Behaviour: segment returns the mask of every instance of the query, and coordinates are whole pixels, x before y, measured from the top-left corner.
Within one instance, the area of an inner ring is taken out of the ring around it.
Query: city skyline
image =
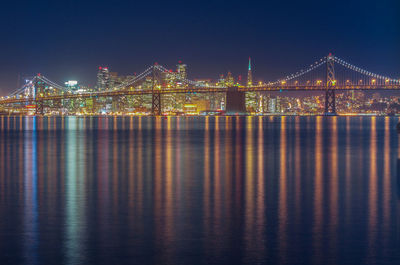
[[[220,75],[218,81],[206,80],[192,80],[188,77],[187,64],[179,61],[174,71],[156,63],[140,73],[128,76],[120,76],[106,67],[98,67],[96,87],[79,86],[76,80],[67,81],[63,87],[40,74],[25,82],[24,86],[6,97],[0,99],[1,113],[36,115],[96,115],[100,114],[117,115],[221,115],[269,115],[273,114],[316,115],[330,115],[360,113],[395,115],[400,109],[398,98],[394,93],[400,90],[400,79],[395,79],[363,69],[332,54],[321,58],[305,68],[274,81],[253,83],[251,58],[249,58],[247,77],[240,76],[235,79],[231,72]]]
[[[177,60],[173,67],[167,67],[168,71],[173,72],[179,72],[179,65],[185,65],[185,75],[188,75],[192,80],[199,81],[206,80],[209,82],[219,84],[221,77],[230,79],[231,77],[234,84],[247,86],[251,84],[256,84],[278,82],[289,76],[295,72],[289,73],[282,72],[279,76],[279,78],[273,79],[266,79],[260,76],[254,74],[254,72],[258,73],[255,66],[252,57],[247,57],[247,65],[242,67],[244,70],[234,73],[230,70],[224,71],[226,72],[214,73],[210,76],[198,77],[198,74],[194,73],[190,67],[181,60]],[[99,71],[106,71],[111,78],[118,79],[121,84],[124,79],[136,76],[141,71],[135,71],[127,72],[127,74],[120,74],[121,72],[108,65],[99,65],[94,67],[98,71],[93,74],[92,79],[90,83],[74,78],[62,78],[55,83],[64,84],[68,87],[67,83],[73,80],[73,82],[77,81],[78,84],[93,89],[99,89]],[[9,93],[10,92],[21,87],[26,82],[34,76],[43,74],[43,72],[38,73],[33,73],[22,76],[20,74],[16,83],[20,86],[11,87]],[[299,66],[295,68],[296,72],[300,72],[309,67],[310,60],[308,63],[303,64],[304,67]],[[386,76],[391,79],[396,80],[400,80],[400,74],[396,76]],[[4,92],[7,90],[0,90],[0,96],[9,96]],[[158,62],[154,62],[153,65],[158,65]],[[371,72],[380,75],[383,73]],[[93,77],[97,75],[97,79]],[[249,81],[249,74],[250,76],[250,84]],[[142,67],[142,70],[146,68]]]

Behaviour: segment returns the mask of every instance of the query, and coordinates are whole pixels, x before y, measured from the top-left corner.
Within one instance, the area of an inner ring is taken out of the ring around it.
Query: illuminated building
[[[226,81],[223,74],[221,74],[217,83],[215,84],[220,87],[225,87],[226,85]]]
[[[109,75],[109,83],[108,88],[114,88],[116,86],[120,85],[125,81],[125,77],[121,76],[120,75],[119,77],[117,72],[110,72]]]
[[[205,100],[197,100],[199,101],[194,101],[193,104],[195,104],[197,108],[197,113],[201,112],[202,111],[210,110],[210,105],[209,101]]]
[[[183,109],[185,113],[195,115],[200,114],[198,113],[203,112],[209,110],[210,110],[210,105],[208,101],[206,100],[196,100],[198,101],[193,101],[193,103],[184,104]]]
[[[187,65],[182,63],[182,61],[179,61],[178,65],[177,66],[177,77],[179,80],[183,80],[187,78]]]
[[[197,114],[197,106],[194,104],[185,104],[183,107],[183,109],[186,114],[190,114],[193,115]]]
[[[272,113],[276,113],[277,111],[277,99],[275,98],[270,98],[269,101],[269,105],[268,103],[269,108],[269,112]]]
[[[68,80],[70,81],[65,82],[66,87],[73,92],[77,92],[75,91],[79,90],[79,88],[78,81],[72,80]]]
[[[161,73],[161,85],[167,89],[181,88],[185,86],[185,82],[181,82],[186,78],[187,74],[186,69],[187,66],[180,61],[178,63],[176,73],[171,70]],[[175,94],[168,94],[162,95],[162,99],[164,103],[163,111],[168,112],[181,112],[186,101],[186,95],[181,93],[177,93]]]
[[[247,86],[251,86],[253,85],[252,78],[251,62],[251,58],[249,56],[249,64],[248,69],[247,82]]]
[[[251,113],[258,112],[262,112],[262,102],[259,94],[255,92],[247,92],[246,95],[246,107],[247,111]],[[248,73],[247,77],[247,81],[246,85],[249,87],[253,85],[252,77],[251,58],[249,57]]]
[[[231,72],[228,72],[226,79],[226,84],[228,87],[233,86],[235,82]]]
[[[208,86],[206,87],[210,86],[211,82],[211,80],[209,79],[205,79],[199,80],[201,79],[195,79],[195,80],[199,85],[204,86]]]
[[[97,89],[100,91],[108,89],[110,86],[110,75],[109,71],[107,67],[99,67],[98,73],[97,76]]]
[[[89,87],[90,86],[80,84],[77,91],[75,92],[80,93],[89,93],[94,92],[93,88]]]

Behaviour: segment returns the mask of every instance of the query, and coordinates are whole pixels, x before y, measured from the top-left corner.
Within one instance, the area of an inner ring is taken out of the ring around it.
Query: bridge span
[[[0,106],[25,105],[34,105],[36,114],[44,114],[44,108],[48,102],[52,102],[61,107],[64,100],[77,99],[119,98],[129,96],[152,95],[152,115],[162,115],[162,96],[169,94],[226,93],[226,113],[246,113],[245,98],[246,93],[289,91],[307,92],[318,91],[325,93],[325,115],[336,115],[336,92],[345,91],[400,91],[400,80],[372,73],[350,64],[330,54],[311,65],[306,69],[287,76],[277,81],[247,86],[236,85],[232,86],[221,86],[205,85],[199,82],[186,79],[180,80],[180,84],[175,86],[166,85],[163,79],[166,73],[171,74],[165,67],[156,64],[146,69],[145,71],[124,83],[104,91],[96,91],[88,93],[75,93],[39,74],[23,86],[4,98],[0,99]],[[150,85],[144,87],[143,82],[150,80]]]

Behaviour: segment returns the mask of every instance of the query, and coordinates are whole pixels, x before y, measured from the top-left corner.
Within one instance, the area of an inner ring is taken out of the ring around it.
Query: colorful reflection
[[[376,264],[394,264],[398,261],[399,225],[399,137],[395,129],[398,119],[386,117],[220,117],[74,117],[50,118],[0,117],[0,215],[0,254],[0,264],[115,264],[122,256],[125,264],[363,264],[367,259]]]
[[[24,142],[24,158],[23,162],[24,168],[24,213],[24,230],[23,228],[24,240],[23,238],[25,263],[30,264],[38,264],[39,226],[38,217],[39,219],[38,186],[38,156],[37,149],[38,151],[37,132],[37,118],[35,117],[25,119],[25,127],[28,131],[25,133]],[[6,120],[10,122],[10,119]]]

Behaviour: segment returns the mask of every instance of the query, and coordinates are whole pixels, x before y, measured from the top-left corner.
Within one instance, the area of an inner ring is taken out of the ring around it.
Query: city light
[[[290,75],[278,82],[268,81],[259,81],[257,86],[252,86],[252,67],[248,67],[248,76],[245,82],[240,77],[236,78],[229,72],[225,75],[221,75],[217,82],[210,79],[192,80],[187,77],[187,65],[181,62],[177,64],[175,71],[158,64],[152,65],[139,74],[122,76],[110,71],[108,67],[98,67],[97,85],[92,88],[88,86],[78,85],[78,80],[70,80],[65,82],[65,87],[59,85],[42,75],[37,75],[31,80],[26,80],[25,85],[7,97],[1,97],[0,110],[24,113],[24,101],[36,107],[36,113],[41,115],[48,114],[71,115],[78,114],[93,115],[100,113],[107,115],[123,115],[139,113],[156,115],[163,113],[170,115],[193,115],[220,109],[228,113],[232,113],[231,107],[238,113],[237,108],[242,112],[252,113],[256,115],[271,113],[312,113],[317,114],[324,111],[324,102],[326,98],[337,104],[325,103],[325,113],[348,113],[359,108],[374,109],[374,101],[358,97],[367,89],[371,89],[371,84],[378,93],[380,89],[400,89],[397,80],[384,77],[355,67],[342,61],[336,57],[330,56],[321,59],[307,68]],[[329,82],[324,83],[326,71],[318,67],[328,63],[329,68],[336,63],[348,68],[348,74],[340,79],[334,79],[334,70]],[[301,93],[312,91],[322,93],[321,95],[309,96],[302,99],[302,104],[297,103],[298,98],[283,94],[278,96],[269,94],[269,92],[282,92],[296,90]],[[231,91],[245,96],[244,105],[229,105]],[[391,111],[396,102],[392,101],[385,102],[381,100],[378,102],[387,104],[387,112]],[[335,95],[329,92],[329,86],[334,86],[336,91],[341,92]],[[351,84],[358,84],[349,91]],[[319,71],[323,73],[318,75],[313,72]],[[349,98],[345,95],[351,91]],[[358,95],[353,93],[359,90]]]

